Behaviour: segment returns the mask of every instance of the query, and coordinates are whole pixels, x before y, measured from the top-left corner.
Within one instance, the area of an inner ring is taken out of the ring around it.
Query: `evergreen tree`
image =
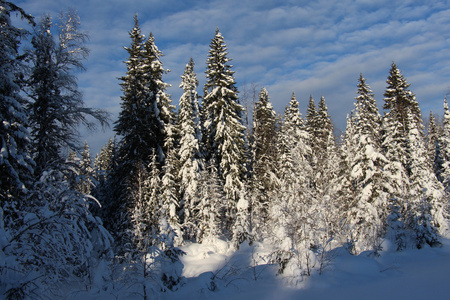
[[[450,143],[450,112],[448,106],[447,100],[445,97],[444,101],[444,105],[443,128],[443,133],[440,139],[440,146],[441,144],[439,160],[441,165],[438,171],[438,178],[443,182],[444,186],[446,192],[450,192]]]
[[[1,32],[0,53],[0,139],[1,146],[0,157],[0,209],[3,209],[5,214],[4,218],[10,223],[9,209],[18,208],[21,204],[19,200],[27,191],[30,188],[34,165],[31,155],[30,148],[30,134],[27,129],[28,123],[28,114],[24,107],[24,100],[20,95],[21,86],[18,81],[22,76],[22,57],[19,53],[19,48],[21,41],[25,36],[27,32],[14,26],[11,21],[10,17],[11,13],[18,13],[22,18],[26,18],[29,23],[34,23],[33,18],[11,2],[5,1],[0,1],[0,28]],[[10,207],[5,206],[7,203]]]
[[[405,79],[403,75],[397,67],[395,63],[392,63],[389,76],[386,82],[388,85],[384,94],[385,99],[384,109],[389,110],[394,115],[400,126],[399,130],[406,135],[407,129],[407,121],[409,116],[407,114],[408,109],[410,108],[414,124],[418,127],[420,131],[423,131],[422,117],[418,103],[415,98],[415,95],[408,89],[410,85]]]
[[[315,205],[317,200],[311,189],[311,182],[313,174],[310,162],[312,151],[309,143],[310,137],[299,110],[299,104],[294,93],[285,110],[278,140],[278,157],[277,172],[279,183],[276,193],[270,203],[270,224],[267,229],[269,236],[269,240],[274,244],[273,261],[279,264],[279,273],[285,273],[290,267],[302,269],[303,274],[310,274],[313,259],[314,255],[309,248],[319,243],[313,239],[319,228],[315,224],[318,220],[318,215],[311,211],[317,208]]]
[[[278,144],[279,152],[278,178],[280,178],[281,190],[285,189],[290,193],[294,190],[304,190],[301,192],[306,194],[305,190],[309,187],[312,175],[312,171],[309,159],[312,155],[311,148],[309,144],[310,136],[305,126],[298,107],[299,103],[296,99],[295,94],[293,94],[290,103],[286,106]],[[294,199],[300,195],[293,195]]]
[[[71,189],[76,190],[78,189],[80,181],[80,163],[81,161],[77,154],[75,150],[71,149],[68,154],[65,164],[67,165],[67,168],[64,173],[67,181],[70,185]]]
[[[179,215],[180,202],[179,199],[179,184],[177,180],[178,170],[179,172],[178,160],[176,156],[177,149],[170,149],[167,155],[165,164],[163,168],[164,174],[161,181],[161,200],[160,223],[164,225],[165,231],[170,229],[170,233],[166,231],[167,238],[167,242],[171,245],[180,245],[183,241],[182,237],[180,220]]]
[[[440,136],[439,131],[440,131],[434,116],[430,110],[430,112],[427,135],[426,136],[426,143],[427,151],[429,159],[432,163],[433,170],[438,179],[442,182],[442,178],[440,178],[440,170],[442,169],[441,150],[441,145],[439,137]]]
[[[162,129],[163,137],[163,148],[162,146],[163,153],[158,153],[160,160],[163,160],[169,151],[175,146],[175,142],[178,138],[175,125],[176,121],[175,111],[175,107],[172,103],[170,96],[166,91],[170,86],[170,85],[164,82],[162,76],[170,71],[164,69],[160,59],[163,55],[162,53],[155,44],[155,40],[151,32],[144,46],[144,57],[142,66],[145,76],[144,80],[148,95],[152,100],[149,102],[155,104],[156,117]]]
[[[393,62],[387,82],[388,86],[385,93],[385,108],[390,110],[385,117],[396,132],[388,132],[387,136],[392,135],[402,136],[402,140],[398,139],[399,143],[386,144],[388,153],[387,158],[393,161],[401,162],[407,174],[407,190],[403,195],[404,199],[402,215],[407,228],[411,233],[415,243],[418,248],[422,247],[425,243],[432,245],[438,244],[437,227],[444,229],[446,221],[444,198],[442,192],[442,187],[434,174],[425,145],[423,129],[424,128],[418,103],[413,93],[408,89],[409,85]],[[405,154],[400,157],[398,152]],[[397,150],[392,148],[397,144]]]
[[[199,221],[195,217],[198,213],[200,199],[197,196],[198,187],[200,178],[200,173],[203,167],[203,161],[200,148],[201,136],[201,132],[199,114],[199,105],[197,89],[198,83],[194,69],[194,62],[191,58],[185,69],[180,87],[184,90],[180,99],[179,106],[178,121],[180,133],[180,148],[179,152],[180,162],[180,168],[178,176],[180,184],[181,204],[184,232],[184,237],[188,240],[194,240],[196,235],[196,229]]]
[[[201,173],[198,188],[198,194],[199,202],[195,217],[198,221],[198,225],[197,242],[211,241],[215,239],[224,237],[224,221],[223,216],[226,209],[226,199],[221,185],[222,181],[220,179],[214,164],[209,164],[207,163]]]
[[[312,107],[308,110],[307,121],[310,134],[310,143],[312,150],[312,163],[314,176],[312,181],[315,188],[315,192],[322,196],[327,194],[330,195],[332,188],[331,182],[336,178],[338,170],[338,162],[339,162],[337,150],[333,133],[333,127],[324,96],[321,99],[318,105],[317,112],[315,115],[312,111]],[[312,115],[314,118],[310,119]],[[309,101],[313,104],[312,100]]]
[[[331,240],[333,240],[341,229],[343,213],[339,208],[343,206],[339,198],[337,193],[345,182],[341,181],[339,176],[341,163],[340,156],[335,141],[333,133],[333,127],[324,96],[321,99],[318,105],[317,113],[313,121],[314,126],[311,130],[310,143],[312,150],[312,157],[313,164],[311,185],[312,187],[310,198],[312,202],[308,210],[308,214],[312,216],[314,223],[312,237],[312,243],[318,252],[316,253],[324,253],[325,249]]]
[[[438,216],[437,214],[441,215],[445,207],[442,202],[443,198],[443,188],[432,171],[431,165],[429,162],[426,149],[422,135],[417,127],[411,126],[408,137],[407,149],[409,153],[409,159],[410,173],[409,178],[410,182],[408,194],[408,209],[406,212],[407,224],[415,234],[415,242],[417,247],[421,248],[425,243],[434,246],[440,243],[438,237],[439,220],[443,226],[446,222],[445,217]],[[413,118],[412,113],[409,118],[411,123]]]
[[[211,40],[206,73],[207,81],[204,88],[203,109],[203,115],[205,135],[206,158],[215,164],[220,177],[223,182],[224,191],[228,200],[226,214],[226,226],[230,230],[235,218],[236,208],[236,204],[239,198],[239,192],[243,190],[243,175],[245,174],[244,153],[244,134],[245,128],[242,122],[242,113],[244,109],[239,103],[237,95],[237,90],[229,62],[223,37],[217,28],[215,37]]]
[[[52,18],[48,15],[43,16],[38,25],[32,41],[31,59],[32,57],[31,76],[29,85],[31,100],[29,105],[31,126],[37,170],[35,175],[40,176],[43,170],[59,166],[64,161],[60,155],[61,150],[65,147],[77,150],[77,128],[81,123],[91,129],[95,124],[88,120],[87,116],[91,116],[100,121],[102,125],[106,124],[107,114],[102,111],[84,107],[82,96],[78,89],[74,72],[78,69],[83,69],[82,61],[87,57],[88,49],[83,45],[87,36],[78,30],[80,22],[76,12],[70,11],[66,14],[61,14],[57,40],[52,36]]]
[[[317,116],[318,114],[314,99],[313,98],[311,94],[308,104],[306,119],[306,129],[309,135],[310,141],[309,139],[309,144],[314,154],[310,157],[311,163],[314,167],[316,165],[317,161],[315,161],[317,157],[316,157],[315,153],[319,152],[318,151],[317,147],[319,147],[315,142],[314,140],[316,135],[317,135],[316,130],[317,132]]]
[[[125,48],[129,54],[129,58],[126,62],[127,68],[127,74],[121,78],[121,83],[123,94],[121,97],[122,103],[121,105],[122,109],[116,122],[114,130],[122,137],[119,152],[120,162],[127,171],[139,160],[146,166],[150,163],[151,153],[156,152],[161,162],[164,160],[163,151],[165,137],[164,128],[164,124],[161,119],[161,108],[158,104],[160,96],[168,86],[162,80],[162,75],[165,71],[161,67],[162,65],[159,59],[161,54],[154,44],[154,39],[151,35],[146,42],[140,30],[137,16],[136,14],[134,20],[135,26],[129,34],[132,41],[130,48]]]
[[[91,160],[89,147],[86,140],[84,150],[81,155],[80,166],[80,182],[79,182],[77,190],[82,193],[85,194],[91,194],[92,189],[94,185],[93,178],[93,173],[92,160]]]
[[[326,152],[321,152],[320,150],[325,150],[335,142],[328,144],[333,141],[329,139],[333,137],[333,127],[326,103],[324,97],[322,96],[319,102],[318,107],[316,118],[315,131],[315,137],[318,144],[320,151],[315,154],[319,156],[319,165],[321,159],[326,161]]]
[[[380,239],[384,234],[384,223],[387,218],[387,203],[388,195],[384,194],[383,183],[383,167],[386,163],[386,159],[382,153],[380,136],[381,128],[381,118],[372,92],[361,73],[358,84],[358,89],[355,106],[355,114],[353,120],[353,130],[346,135],[346,141],[351,140],[352,145],[348,151],[348,156],[350,172],[350,177],[353,187],[353,198],[348,208],[348,223],[353,226],[351,236],[354,241],[353,249],[355,254],[368,250],[378,251],[376,247],[380,245]]]
[[[160,178],[160,173],[157,167],[156,158],[154,157],[151,164],[151,172],[146,171],[148,168],[142,165],[136,167],[136,175],[133,179],[134,186],[130,191],[132,194],[131,198],[134,199],[133,207],[131,213],[132,231],[131,235],[132,237],[133,245],[122,245],[131,253],[136,253],[136,255],[150,250],[150,247],[154,246],[158,229],[158,221],[159,200],[158,196],[160,192],[161,185]],[[127,242],[127,238],[121,237],[122,241]]]
[[[116,149],[116,141],[114,137],[114,139],[110,138],[107,144],[101,147],[100,153],[97,154],[94,163],[94,168],[95,178],[100,184],[104,183],[115,167]]]
[[[326,103],[324,97],[321,97],[320,101],[316,110],[313,98],[310,96],[306,119],[306,129],[309,134],[309,142],[312,152],[310,160],[314,173],[313,184],[319,189],[325,188],[319,186],[323,183],[330,182],[330,179],[336,175],[337,169],[330,165],[337,162],[330,157],[337,155],[335,142],[333,132],[333,127]]]
[[[112,186],[111,182],[115,182],[113,178],[117,165],[116,161],[117,157],[117,153],[116,140],[111,138],[106,145],[102,146],[100,153],[95,157],[93,175],[96,182],[94,189],[92,190],[92,194],[102,205],[101,209],[97,209],[94,207],[95,214],[101,216],[106,226],[109,222],[108,216],[111,211],[113,211],[112,207],[116,204],[115,201],[111,201],[115,192]]]
[[[233,234],[232,241],[235,248],[239,249],[240,245],[245,241],[252,242],[253,238],[251,230],[250,217],[249,210],[250,212],[249,201],[245,198],[249,196],[245,189],[239,192],[240,198],[237,203],[236,210],[236,217],[235,222],[232,229]]]
[[[276,114],[271,104],[267,90],[263,87],[259,94],[259,98],[255,105],[253,116],[252,155],[253,164],[251,178],[252,198],[253,200],[251,204],[253,225],[258,232],[263,228],[268,217],[268,208],[270,199],[273,197],[277,185],[276,178],[277,145],[276,142]]]
[[[112,231],[119,235],[131,225],[127,211],[132,211],[135,200],[130,198],[130,191],[133,185],[132,179],[138,171],[134,168],[138,166],[148,167],[154,154],[158,156],[159,168],[162,168],[167,150],[175,146],[173,138],[176,134],[170,132],[174,127],[175,120],[174,115],[174,109],[169,96],[165,91],[169,85],[163,82],[162,77],[165,71],[160,60],[161,54],[154,42],[152,33],[146,41],[140,30],[137,15],[134,19],[135,25],[129,34],[132,41],[130,48],[126,48],[130,58],[126,61],[127,73],[122,79],[122,108],[114,129],[122,137],[118,151],[118,165],[110,183],[114,192],[111,198],[115,203],[109,206],[113,210],[111,213],[123,216],[121,220],[112,225]],[[122,230],[118,230],[114,227],[121,225]]]
[[[388,227],[387,238],[393,241],[397,245],[397,250],[403,250],[406,246],[405,219],[406,195],[409,188],[409,181],[406,169],[406,159],[405,138],[400,129],[402,127],[396,119],[394,113],[387,112],[383,118],[382,123],[383,140],[382,145],[383,151],[387,161],[384,167],[384,174],[385,178],[383,183],[385,190],[389,193],[388,216]]]
[[[339,211],[342,215],[343,220],[349,219],[348,216],[355,203],[356,197],[356,188],[352,176],[352,166],[354,162],[353,159],[356,153],[357,146],[355,116],[356,112],[354,109],[349,116],[347,114],[347,119],[346,128],[344,134],[341,138],[342,140],[342,144],[339,150],[340,157],[339,158],[339,172],[337,179],[340,183],[337,189],[337,195],[339,206]],[[342,234],[347,241],[345,245],[350,252],[355,253],[357,252],[355,246],[356,237],[354,235],[354,225],[349,220],[344,228]]]

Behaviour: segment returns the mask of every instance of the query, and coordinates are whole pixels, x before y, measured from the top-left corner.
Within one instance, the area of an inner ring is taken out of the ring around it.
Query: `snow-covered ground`
[[[178,291],[165,293],[160,298],[167,299],[326,299],[450,299],[450,240],[444,239],[442,248],[434,248],[426,247],[420,250],[407,250],[400,252],[391,251],[388,244],[379,258],[368,257],[365,252],[358,256],[353,256],[338,248],[331,263],[321,275],[316,272],[311,277],[297,278],[297,284],[293,284],[292,278],[284,278],[276,275],[276,267],[265,263],[259,256],[264,256],[264,248],[260,245],[249,246],[244,244],[239,251],[230,250],[226,243],[218,241],[206,245],[191,244],[182,248],[188,254],[183,257],[185,283]],[[259,264],[254,268],[255,263]]]
[[[354,257],[342,248],[336,249],[331,261],[321,275],[316,271],[310,276],[285,277],[276,275],[278,266],[267,263],[267,255],[272,251],[261,244],[248,245],[244,244],[237,252],[224,241],[217,240],[202,244],[190,244],[181,248],[187,253],[182,258],[184,279],[178,290],[163,292],[147,289],[150,294],[147,299],[195,300],[204,299],[234,300],[267,299],[331,299],[336,300],[369,299],[421,299],[450,299],[450,239],[443,239],[443,246],[439,248],[426,247],[420,250],[412,249],[399,252],[391,250],[388,244],[384,244],[384,250],[380,257],[372,257],[364,253]],[[81,299],[85,300],[96,299],[143,299],[142,287],[152,277],[144,278],[129,273],[114,283],[102,284],[100,278],[108,272],[101,265],[98,270],[98,288],[87,289],[69,287],[70,292],[61,291],[62,299]],[[285,272],[294,274],[299,272]]]

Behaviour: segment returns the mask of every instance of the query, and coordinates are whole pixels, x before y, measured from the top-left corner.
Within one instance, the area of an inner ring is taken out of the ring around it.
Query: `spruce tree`
[[[112,224],[112,231],[119,235],[125,230],[131,226],[128,211],[132,211],[135,199],[130,198],[130,189],[133,189],[133,179],[138,171],[136,167],[148,168],[154,155],[158,158],[158,169],[162,169],[167,150],[175,146],[174,138],[175,134],[171,132],[175,127],[174,107],[171,103],[169,95],[165,92],[168,86],[162,79],[164,73],[166,73],[160,60],[162,54],[155,45],[153,34],[146,41],[141,32],[137,16],[134,17],[134,27],[129,34],[132,41],[130,48],[125,48],[129,54],[129,58],[126,62],[128,72],[121,79],[122,93],[122,108],[114,129],[122,138],[119,143],[117,167],[110,181],[113,192],[111,201],[115,201],[109,207],[113,210],[111,213],[123,216],[121,220]],[[121,229],[115,229],[118,225]]]
[[[171,245],[180,245],[183,241],[182,237],[180,219],[179,215],[180,203],[178,175],[179,171],[179,161],[177,155],[178,148],[172,147],[174,148],[169,148],[163,168],[163,175],[161,181],[161,200],[160,221],[164,226],[165,230],[169,230],[171,232],[166,232],[167,238],[167,242]]]
[[[185,69],[180,87],[184,90],[179,103],[178,123],[180,134],[179,150],[180,168],[178,175],[180,186],[182,219],[184,230],[184,235],[187,240],[195,240],[198,222],[197,216],[199,207],[198,206],[200,200],[197,195],[201,171],[203,167],[203,161],[200,147],[201,139],[201,132],[199,110],[199,97],[197,92],[198,82],[194,69],[194,62],[192,57]]]
[[[290,101],[285,110],[278,139],[277,173],[278,185],[275,193],[270,202],[270,224],[267,229],[269,240],[274,244],[273,260],[279,264],[279,273],[284,272],[288,265],[292,267],[304,269],[307,264],[312,262],[307,258],[314,256],[308,248],[312,245],[318,245],[313,239],[316,232],[315,223],[318,219],[311,209],[315,206],[316,200],[311,189],[312,171],[310,160],[312,152],[309,143],[309,134],[300,113],[298,101],[293,93]],[[309,268],[305,273],[311,272]]]
[[[11,209],[17,208],[21,205],[19,199],[23,197],[30,187],[34,166],[34,162],[31,156],[31,143],[30,134],[27,128],[28,124],[28,114],[24,106],[25,102],[19,93],[22,87],[19,83],[22,74],[23,63],[19,51],[19,47],[22,39],[27,35],[26,31],[18,28],[13,25],[10,18],[11,13],[18,13],[22,18],[26,18],[29,23],[34,24],[33,18],[13,3],[6,1],[0,1],[0,28],[2,38],[0,44],[0,117],[2,121],[0,124],[0,141],[1,145],[0,158],[0,209],[6,210],[4,214],[9,215],[8,209],[4,204],[9,203]],[[9,216],[3,216],[9,224]]]
[[[299,105],[294,93],[291,99],[285,110],[279,136],[278,146],[279,164],[277,168],[278,177],[281,181],[282,189],[292,190],[295,186],[305,188],[310,184],[312,173],[311,165],[309,160],[312,154],[311,148],[309,144],[310,136],[305,125],[298,107]],[[293,196],[297,197],[298,195]]]
[[[422,247],[425,243],[432,245],[438,244],[437,228],[444,229],[446,221],[445,211],[446,207],[441,186],[434,173],[426,149],[423,128],[424,128],[418,103],[413,93],[408,89],[409,85],[393,62],[387,82],[388,86],[385,93],[385,108],[390,109],[386,116],[391,124],[397,124],[397,135],[403,136],[403,141],[397,145],[403,149],[399,152],[406,154],[400,158],[396,152],[397,159],[393,161],[401,161],[407,175],[408,187],[404,195],[403,209],[403,217],[407,228],[411,233],[415,243],[418,248]],[[392,153],[393,144],[387,144],[388,150]],[[387,156],[388,160],[393,158]]]
[[[263,87],[259,94],[259,98],[255,105],[253,116],[252,155],[253,164],[251,178],[252,198],[253,200],[251,204],[253,225],[257,231],[260,231],[265,224],[268,217],[268,208],[270,199],[273,197],[277,185],[276,178],[277,145],[276,136],[276,114],[271,104],[267,90]]]
[[[214,164],[205,163],[205,168],[201,171],[199,184],[198,187],[198,195],[199,201],[198,208],[195,212],[194,219],[198,219],[198,223],[196,237],[197,242],[209,242],[215,239],[224,237],[226,233],[224,229],[225,221],[223,218],[226,208],[226,199],[217,170]]]
[[[415,95],[408,89],[410,85],[405,79],[403,75],[398,68],[395,63],[392,63],[389,75],[387,81],[386,81],[388,85],[384,94],[385,99],[384,109],[389,110],[394,115],[400,126],[400,131],[406,135],[407,129],[408,131],[407,124],[408,117],[407,111],[410,109],[414,124],[422,131],[423,129],[422,119],[420,109],[418,103],[415,98]]]
[[[428,122],[428,128],[426,136],[426,144],[429,161],[432,163],[432,167],[435,174],[438,179],[442,182],[442,178],[440,176],[440,170],[442,169],[441,150],[440,131],[442,131],[437,124],[433,113],[430,110],[430,114]]]
[[[79,173],[80,178],[77,190],[84,194],[91,194],[92,189],[94,185],[93,180],[93,173],[92,160],[91,160],[89,147],[86,140],[83,152],[81,153],[80,168],[80,175]]]
[[[377,247],[379,246],[381,238],[384,234],[385,221],[387,217],[387,205],[388,195],[385,194],[383,186],[383,168],[387,160],[382,153],[380,136],[381,128],[381,118],[372,92],[361,73],[358,84],[358,88],[355,106],[355,113],[353,119],[353,131],[346,136],[346,140],[352,141],[352,145],[348,151],[348,157],[350,172],[350,179],[352,183],[354,196],[348,207],[348,222],[353,227],[351,235],[354,241],[353,249],[355,254],[368,250],[378,251]]]
[[[445,97],[443,106],[444,110],[443,121],[443,133],[439,140],[440,140],[440,153],[439,160],[441,165],[438,171],[438,177],[443,184],[446,192],[450,192],[450,143],[450,113],[447,101]]]
[[[116,151],[116,139],[110,138],[107,144],[101,147],[100,153],[97,154],[94,163],[94,167],[95,179],[101,184],[105,182],[112,171],[115,167]]]
[[[309,144],[314,153],[318,152],[317,148],[318,146],[314,141],[316,135],[317,127],[316,123],[317,121],[317,114],[318,114],[314,99],[313,98],[311,94],[308,104],[306,119],[306,129],[309,134]],[[310,159],[313,166],[317,163],[315,160],[317,155],[313,155]]]
[[[203,117],[205,132],[204,136],[205,140],[205,149],[206,159],[214,163],[219,173],[228,202],[225,219],[226,219],[227,228],[231,231],[231,227],[234,222],[236,210],[236,204],[239,198],[239,192],[243,190],[243,175],[245,174],[244,151],[245,142],[244,137],[245,126],[242,123],[242,114],[244,110],[243,106],[238,102],[237,90],[233,76],[232,66],[228,64],[227,49],[222,35],[217,28],[215,37],[211,40],[206,73],[207,81],[204,88],[203,107]]]
[[[336,177],[338,169],[337,149],[333,132],[333,127],[326,103],[324,97],[321,97],[316,114],[313,113],[312,108],[308,110],[307,121],[310,141],[310,145],[312,149],[312,163],[314,175],[313,183],[318,193],[324,195],[331,192],[331,183]],[[313,103],[312,99],[309,103]]]
[[[164,128],[164,124],[161,119],[161,108],[158,104],[161,94],[163,94],[167,86],[162,80],[163,71],[159,58],[161,54],[154,44],[154,39],[151,35],[146,42],[140,30],[137,16],[136,14],[134,20],[135,26],[129,34],[132,41],[130,48],[125,48],[129,54],[129,58],[126,62],[127,68],[127,74],[121,78],[121,83],[123,94],[121,97],[122,103],[121,105],[122,109],[116,122],[114,129],[118,135],[122,135],[119,152],[120,162],[125,173],[129,173],[131,167],[139,160],[146,166],[150,163],[151,155],[154,151],[158,156],[158,160],[162,162],[164,158],[163,151],[165,137]]]
[[[395,113],[387,112],[383,118],[382,125],[383,139],[382,146],[387,162],[384,168],[384,174],[385,178],[383,183],[385,190],[389,193],[388,208],[388,216],[387,221],[388,225],[387,238],[393,241],[396,245],[398,250],[404,249],[407,245],[405,229],[406,224],[405,213],[405,204],[407,192],[409,188],[409,181],[406,168],[405,169],[406,159],[405,138],[401,130],[401,125],[395,118]]]

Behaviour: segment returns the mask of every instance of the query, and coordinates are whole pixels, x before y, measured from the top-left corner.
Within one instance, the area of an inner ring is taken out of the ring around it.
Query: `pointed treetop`
[[[139,24],[138,15],[136,11],[134,17],[135,28],[138,28],[139,26]]]

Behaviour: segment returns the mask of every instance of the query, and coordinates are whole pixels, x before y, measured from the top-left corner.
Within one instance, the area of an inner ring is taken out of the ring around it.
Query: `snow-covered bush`
[[[102,259],[110,258],[112,254],[110,246],[112,241],[109,233],[103,228],[101,220],[93,216],[90,212],[89,207],[95,200],[88,196],[69,189],[62,173],[58,171],[43,172],[41,177],[35,184],[32,192],[28,195],[26,204],[13,223],[5,225],[2,219],[0,248],[3,259],[0,267],[1,289],[10,297],[30,295],[35,292],[39,294],[48,289],[56,292],[59,284],[71,281],[77,281],[89,284],[93,276],[91,272]]]

